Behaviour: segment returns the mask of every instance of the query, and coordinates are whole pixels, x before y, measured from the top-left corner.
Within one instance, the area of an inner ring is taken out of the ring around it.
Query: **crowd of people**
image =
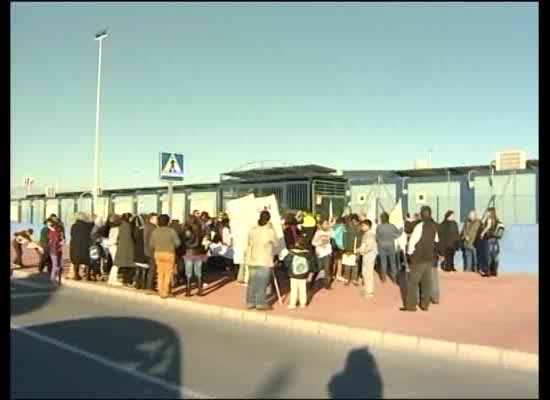
[[[383,285],[388,279],[402,288],[403,311],[428,310],[430,304],[440,303],[438,271],[455,272],[454,258],[457,251],[462,251],[464,271],[477,272],[483,277],[498,276],[499,242],[505,228],[493,208],[489,208],[480,220],[472,210],[460,231],[453,211],[448,211],[440,224],[434,221],[429,207],[425,206],[414,217],[407,216],[402,229],[392,225],[388,213],[382,213],[377,221],[371,221],[364,215],[352,214],[333,219],[319,218],[301,211],[284,213],[282,221],[283,238],[278,237],[268,211],[261,212],[256,226],[249,231],[242,265],[233,264],[234,249],[230,218],[224,212],[214,219],[205,212],[194,211],[183,224],[164,214],[133,215],[129,213],[109,216],[106,220],[78,212],[70,229],[69,258],[71,263],[70,278],[77,280],[104,281],[113,286],[125,286],[157,293],[162,298],[173,296],[173,287],[184,286],[187,298],[195,291],[201,297],[207,284],[203,280],[205,265],[216,266],[235,277],[241,285],[247,285],[246,304],[248,309],[270,310],[267,292],[277,279],[275,270],[283,271],[289,280],[290,292],[289,308],[306,307],[318,277],[323,274],[323,288],[330,291],[336,282],[359,287],[366,298],[374,296],[376,274]],[[52,281],[60,284],[63,267],[62,249],[65,243],[65,227],[58,217],[52,214],[44,223],[38,243],[32,240],[32,230],[15,232],[12,244],[15,251],[14,264],[22,266],[22,253],[25,246],[36,251],[40,258],[39,273],[47,271]],[[404,234],[406,244],[402,248],[398,245]]]

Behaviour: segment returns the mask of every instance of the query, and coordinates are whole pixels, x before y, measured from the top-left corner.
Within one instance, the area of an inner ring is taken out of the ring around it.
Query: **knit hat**
[[[312,215],[308,214],[304,216],[303,227],[306,228],[310,228],[315,227],[317,223],[316,222],[315,218]]]

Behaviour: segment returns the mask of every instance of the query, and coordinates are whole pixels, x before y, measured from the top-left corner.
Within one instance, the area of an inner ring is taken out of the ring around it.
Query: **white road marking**
[[[12,299],[27,298],[42,296],[46,296],[51,294],[51,292],[38,292],[34,293],[27,293],[13,294],[9,297]]]
[[[178,392],[182,398],[213,399],[213,397],[194,391],[183,386],[175,385],[158,378],[151,376],[127,366],[123,366],[96,354],[91,353],[69,344],[60,341],[44,335],[40,334],[20,325],[10,324],[12,329],[31,337],[37,340],[51,345],[93,361],[104,366],[120,371],[124,372],[148,383],[154,384],[172,391]]]

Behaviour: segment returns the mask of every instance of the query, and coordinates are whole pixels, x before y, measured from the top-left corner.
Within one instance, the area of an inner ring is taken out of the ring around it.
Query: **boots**
[[[202,287],[202,278],[199,278],[197,279],[198,283],[198,296],[203,296]]]
[[[88,265],[85,267],[86,271],[86,281],[90,281],[92,280],[91,275],[91,266]]]
[[[144,288],[145,281],[144,278],[144,271],[142,268],[138,268],[136,272],[135,279],[135,288],[138,290]]]
[[[80,265],[78,264],[73,264],[73,279],[77,281],[81,280],[80,273]]]
[[[187,276],[186,283],[186,288],[185,297],[191,297],[191,288],[192,278],[188,277]]]

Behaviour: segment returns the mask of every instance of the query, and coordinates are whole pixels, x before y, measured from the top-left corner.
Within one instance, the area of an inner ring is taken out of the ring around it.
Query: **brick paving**
[[[399,311],[401,300],[399,288],[390,282],[384,284],[377,282],[374,297],[367,299],[360,295],[358,288],[336,283],[330,292],[322,288],[322,279],[318,280],[311,302],[306,309],[287,310],[288,296],[283,306],[275,302],[273,313],[321,322],[333,323],[401,334],[417,336],[456,342],[497,347],[538,354],[539,301],[538,275],[500,273],[499,278],[481,278],[477,274],[457,272],[453,273],[440,272],[441,305],[431,305],[429,312],[404,313]],[[207,271],[206,279],[209,284],[204,297],[194,296],[186,300],[206,304],[243,309],[246,287],[238,285],[228,274]],[[37,259],[33,252],[26,250],[22,261],[28,265],[36,265]],[[281,277],[280,283],[283,294],[288,293],[288,283]],[[178,298],[184,298],[183,287],[174,289]],[[65,260],[66,268],[69,261]]]

